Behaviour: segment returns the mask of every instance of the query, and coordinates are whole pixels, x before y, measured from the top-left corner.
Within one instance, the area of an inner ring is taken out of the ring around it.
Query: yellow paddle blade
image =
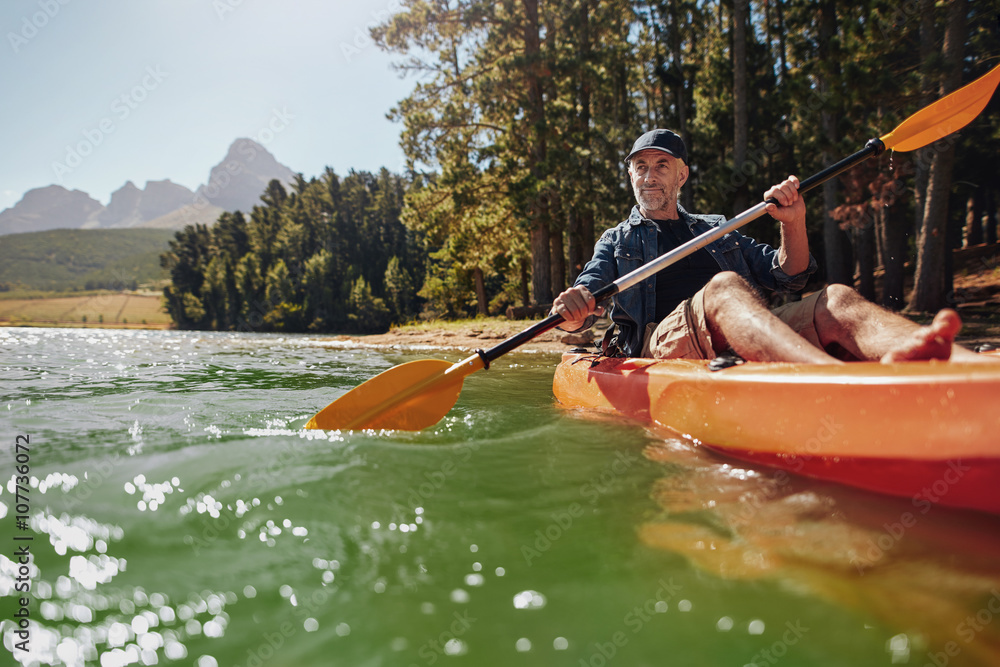
[[[1000,66],[997,66],[985,75],[926,107],[909,117],[888,134],[880,138],[888,149],[904,152],[921,148],[962,128],[979,115],[990,100],[1000,80]]]
[[[374,377],[340,397],[314,416],[306,425],[306,429],[391,429],[413,431],[421,430],[437,423],[454,405],[460,393],[465,376],[484,367],[482,360],[476,355],[456,364],[445,361],[432,359],[414,361],[394,367]]]

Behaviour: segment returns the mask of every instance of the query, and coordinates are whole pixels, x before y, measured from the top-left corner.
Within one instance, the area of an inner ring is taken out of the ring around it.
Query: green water
[[[0,664],[156,664],[273,666],[480,665],[989,665],[1000,657],[1000,522],[988,516],[936,509],[903,527],[906,502],[746,469],[638,424],[561,410],[551,396],[554,355],[511,354],[467,380],[457,406],[440,424],[421,433],[313,432],[301,428],[313,413],[364,379],[404,361],[427,356],[456,360],[465,354],[338,349],[308,337],[96,330],[1,329],[3,445],[0,455],[0,609],[4,643]],[[29,437],[28,526],[18,528],[16,438]],[[26,595],[28,652],[18,649],[17,618]],[[32,557],[27,576],[20,578],[15,553],[27,543]],[[14,590],[26,578],[30,593]]]

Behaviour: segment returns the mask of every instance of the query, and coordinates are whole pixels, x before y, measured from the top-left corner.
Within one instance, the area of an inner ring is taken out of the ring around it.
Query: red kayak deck
[[[593,355],[566,354],[555,372],[554,394],[565,407],[603,410],[666,426],[683,437],[737,458],[892,495],[912,498],[917,510],[936,504],[1000,513],[1000,364],[963,364],[948,362],[921,362],[901,364],[855,363],[842,366],[772,363],[750,363],[712,372],[704,361],[597,358]]]

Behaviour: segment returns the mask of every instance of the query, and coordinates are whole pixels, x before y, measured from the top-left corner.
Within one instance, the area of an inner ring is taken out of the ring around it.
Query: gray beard
[[[657,211],[666,207],[670,200],[666,194],[659,194],[645,193],[640,191],[636,193],[636,200],[642,208],[648,211]]]

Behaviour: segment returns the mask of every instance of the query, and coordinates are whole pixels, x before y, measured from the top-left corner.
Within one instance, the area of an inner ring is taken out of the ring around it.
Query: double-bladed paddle
[[[382,429],[419,430],[435,424],[449,412],[457,400],[465,377],[476,371],[488,368],[491,362],[563,322],[562,315],[553,314],[488,350],[477,350],[475,354],[456,363],[432,359],[413,361],[387,370],[346,393],[314,416],[305,426],[309,429]],[[863,149],[801,182],[799,192],[805,192],[887,149],[905,152],[923,147],[958,130],[970,122],[985,108],[1000,80],[1000,65],[975,81],[918,111],[881,138],[870,140]],[[730,232],[764,215],[767,202],[762,202],[715,228],[697,237],[593,293],[596,300],[600,302],[633,286]]]

